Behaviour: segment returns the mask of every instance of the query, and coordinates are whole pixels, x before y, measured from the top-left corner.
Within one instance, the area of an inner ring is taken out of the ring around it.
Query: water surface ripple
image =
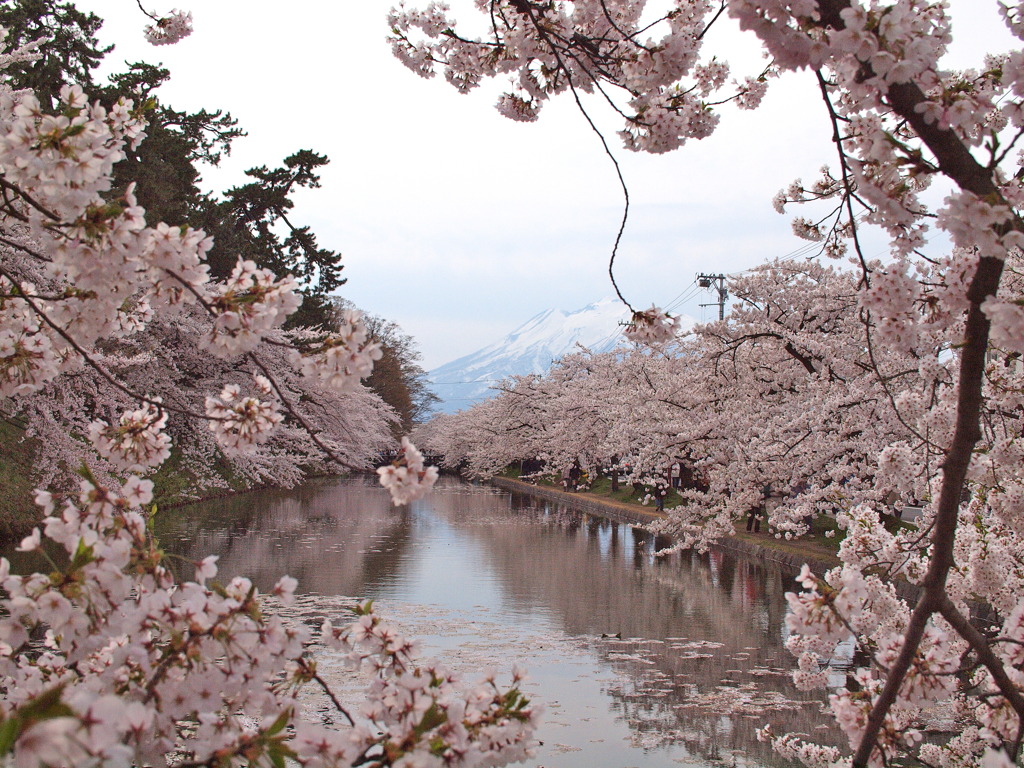
[[[528,693],[546,707],[537,756],[525,765],[547,768],[651,768],[682,765],[778,765],[781,761],[756,739],[755,729],[770,722],[776,732],[797,731],[832,744],[835,731],[823,709],[825,694],[796,692],[789,678],[795,662],[785,649],[785,592],[795,588],[791,571],[717,552],[655,558],[656,541],[635,528],[487,487],[444,478],[432,495],[408,507],[392,508],[385,492],[367,479],[316,481],[296,490],[263,492],[162,512],[158,533],[166,549],[193,559],[218,553],[221,578],[246,574],[265,592],[285,573],[299,579],[300,600],[289,613],[315,626],[327,615],[343,621],[355,599],[373,599],[382,615],[420,642],[424,652],[474,680],[486,667],[506,676],[515,661],[529,668]],[[357,688],[328,652],[321,650],[320,670],[351,697]]]

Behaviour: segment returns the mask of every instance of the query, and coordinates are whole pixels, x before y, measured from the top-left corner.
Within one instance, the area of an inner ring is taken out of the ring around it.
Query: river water
[[[556,505],[444,477],[430,497],[395,510],[379,485],[360,479],[316,481],[289,492],[259,492],[160,513],[157,532],[166,549],[194,560],[218,553],[221,579],[244,573],[266,592],[285,573],[300,581],[295,617],[317,626],[325,615],[341,621],[355,599],[373,599],[378,611],[406,635],[419,639],[424,652],[474,680],[484,668],[493,668],[502,681],[516,661],[528,668],[527,694],[545,707],[537,756],[524,764],[532,768],[656,768],[683,765],[775,766],[781,763],[754,734],[766,722],[777,732],[797,731],[832,744],[836,729],[823,709],[826,694],[796,692],[789,679],[795,662],[785,649],[785,592],[794,589],[793,572],[718,552],[656,557],[653,537],[627,525],[571,511]],[[321,671],[348,696],[356,687],[327,653],[320,662]]]

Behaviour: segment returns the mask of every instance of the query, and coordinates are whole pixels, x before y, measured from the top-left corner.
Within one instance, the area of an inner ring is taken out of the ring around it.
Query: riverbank
[[[720,549],[740,553],[747,557],[780,564],[798,570],[806,563],[817,574],[823,574],[826,570],[839,564],[839,560],[832,548],[812,539],[790,541],[779,539],[768,533],[749,533],[737,526],[733,536],[718,541],[714,546]],[[552,487],[506,477],[492,477],[488,482],[502,489],[562,504],[587,513],[642,526],[665,517],[664,513],[644,506],[637,502],[621,501],[602,497],[584,490],[570,493]]]
[[[4,490],[0,503],[0,546],[12,546],[31,532],[32,528],[39,525],[42,519],[41,509],[34,503],[35,491],[39,484],[34,462],[39,446],[38,441],[25,437],[23,430],[9,421],[0,421],[0,485]],[[179,451],[174,450],[170,458],[149,478],[154,482],[154,503],[159,510],[166,510],[201,502],[228,498],[248,493],[270,490],[281,487],[268,484],[247,484],[236,476],[227,462],[218,459],[211,467],[213,474],[223,483],[218,485],[204,485],[182,464]],[[335,473],[308,473],[303,482],[324,477],[333,477]]]

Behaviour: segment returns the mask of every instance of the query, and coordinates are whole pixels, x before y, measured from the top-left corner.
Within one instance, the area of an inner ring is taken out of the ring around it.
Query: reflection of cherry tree
[[[218,553],[218,572],[227,578],[244,574],[262,591],[269,591],[283,572],[295,577],[306,594],[346,596],[367,594],[366,584],[396,571],[411,544],[409,510],[395,510],[377,484],[368,476],[311,481],[293,489],[260,491],[257,498],[250,494],[229,497],[182,510],[180,514],[157,515],[154,524],[162,546],[175,557],[195,561],[212,552]],[[352,597],[338,597],[339,604],[352,604]]]
[[[804,573],[805,593],[793,597],[791,649],[800,656],[802,686],[823,683],[821,663],[851,631],[871,664],[858,673],[856,684],[832,698],[833,712],[849,739],[856,768],[909,759],[936,766],[1018,761],[1022,745],[1022,576],[1020,516],[1024,506],[1024,455],[1021,450],[1024,332],[1020,277],[1024,225],[1017,211],[1024,190],[1019,173],[1024,53],[991,54],[974,70],[952,71],[941,64],[953,31],[944,4],[915,0],[861,3],[856,0],[738,0],[725,4],[680,0],[658,6],[602,0],[544,3],[527,0],[491,0],[480,5],[489,22],[481,39],[465,34],[442,5],[391,13],[395,53],[426,77],[439,70],[462,91],[493,77],[508,78],[510,88],[497,107],[513,119],[534,120],[545,101],[560,93],[597,93],[624,121],[620,136],[628,149],[663,152],[711,134],[719,120],[718,106],[727,101],[756,108],[769,78],[800,68],[814,71],[826,129],[835,142],[838,163],[810,185],[797,181],[777,196],[774,204],[808,203],[824,212],[794,221],[794,231],[833,256],[851,255],[858,276],[826,286],[810,272],[801,292],[773,314],[761,303],[759,320],[738,336],[710,327],[700,335],[711,347],[698,356],[726,370],[704,369],[709,393],[703,428],[680,432],[712,466],[710,511],[675,513],[671,523],[688,543],[728,531],[725,518],[753,502],[760,492],[744,484],[765,479],[814,483],[803,504],[776,515],[778,526],[798,531],[798,514],[836,502],[846,534],[842,565],[822,579]],[[702,51],[709,29],[727,12],[755,36],[771,63],[766,71],[731,83],[726,63]],[[944,746],[920,743],[922,712],[954,700],[967,725]],[[878,521],[887,492],[926,501],[920,529],[889,535]],[[840,761],[841,752],[780,735],[774,742],[781,752],[817,767]],[[886,262],[869,261],[861,249],[861,227],[878,226],[888,234],[892,251]],[[998,620],[982,630],[968,622],[968,600],[986,601],[998,611]],[[1024,38],[1024,6],[999,4],[1010,32]],[[897,598],[891,581],[899,576],[921,586],[920,598],[911,605]],[[956,246],[948,254],[932,254],[926,238],[934,226]],[[933,184],[945,198],[934,211],[922,194]],[[768,435],[744,447],[760,419]],[[719,424],[737,430],[736,440],[714,432]],[[650,421],[649,435],[661,434],[663,422]],[[736,322],[751,323],[744,305]],[[799,473],[784,471],[790,456]]]
[[[756,732],[767,716],[785,731],[811,732],[825,723],[821,692],[796,690],[791,679],[792,661],[785,647],[785,591],[792,582],[792,572],[776,565],[736,558],[720,549],[703,556],[690,551],[654,559],[655,537],[630,526],[577,512],[558,504],[537,505],[527,497],[489,495],[480,490],[471,494],[435,493],[430,507],[487,551],[486,561],[501,578],[503,598],[525,614],[543,606],[567,636],[579,637],[613,675],[601,675],[603,688],[610,697],[617,717],[629,726],[631,740],[649,749],[682,745],[695,757],[716,757],[715,749],[742,751],[748,764],[773,763],[770,745],[758,744]],[[831,745],[843,737],[835,732]]]

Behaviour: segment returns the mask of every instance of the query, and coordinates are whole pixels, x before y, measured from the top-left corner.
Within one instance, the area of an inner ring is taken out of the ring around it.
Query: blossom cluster
[[[375,674],[363,712],[369,725],[342,739],[323,728],[307,728],[297,739],[309,746],[298,748],[299,754],[344,754],[348,760],[376,749],[399,758],[397,764],[431,766],[488,764],[498,756],[502,763],[527,759],[534,744],[532,734],[541,710],[523,696],[520,689],[524,674],[517,668],[513,670],[512,687],[503,691],[492,673],[460,692],[461,680],[453,673],[438,664],[416,665],[414,645],[379,619],[368,604],[357,609],[357,620],[349,628],[336,628],[327,620],[321,628],[326,645],[340,654],[351,670],[370,669]]]
[[[407,504],[423,496],[431,488],[438,478],[438,468],[425,466],[422,454],[408,438],[402,438],[401,451],[397,459],[390,464],[380,467],[377,471],[382,485],[389,490],[395,505]]]
[[[423,9],[396,8],[387,16],[393,53],[405,66],[425,78],[442,69],[445,79],[463,93],[491,78],[506,77],[510,87],[497,101],[498,112],[514,120],[534,122],[546,100],[572,89],[587,93],[599,91],[617,106],[627,123],[619,135],[629,149],[659,152],[674,150],[689,140],[704,138],[713,132],[720,118],[710,105],[731,101],[744,110],[756,108],[764,97],[772,68],[740,80],[730,79],[729,65],[720,57],[701,58],[706,14],[714,7],[706,0],[677,3],[653,24],[642,12],[644,5],[630,2],[574,2],[540,3],[503,0],[490,4],[490,37],[473,38],[459,34],[445,4],[433,2]]]
[[[147,41],[154,45],[166,45],[173,44],[190,35],[193,30],[191,13],[174,9],[167,16],[157,19],[154,24],[146,26],[144,31]]]
[[[42,552],[45,538],[65,550],[68,565],[50,574],[14,575],[7,559],[0,559],[0,683],[7,694],[0,702],[0,717],[7,735],[3,750],[18,765],[88,765],[118,767],[163,763],[169,755],[194,763],[281,765],[286,758],[305,768],[360,765],[370,755],[387,755],[377,765],[499,765],[528,756],[538,712],[520,693],[518,672],[511,688],[503,689],[491,678],[465,690],[438,665],[420,663],[410,645],[367,606],[358,608],[354,625],[336,630],[328,621],[320,631],[327,646],[343,651],[353,666],[372,669],[362,720],[334,729],[304,718],[299,691],[313,682],[326,687],[306,649],[314,637],[304,623],[291,624],[273,613],[252,583],[240,576],[218,585],[215,556],[196,562],[194,581],[178,581],[165,562],[141,507],[152,502],[152,482],[133,476],[120,487],[104,487],[84,479],[79,495],[59,508],[50,493],[37,493],[46,518],[18,547],[24,552]],[[297,586],[294,579],[282,577],[272,592],[279,601],[290,602]]]
[[[680,318],[672,316],[653,306],[648,310],[634,312],[632,318],[626,327],[624,334],[627,338],[639,344],[663,344],[675,339]]]
[[[119,468],[133,472],[137,472],[160,466],[170,455],[171,438],[163,431],[169,415],[152,403],[143,408],[123,414],[116,425],[110,425],[99,419],[90,424],[90,439],[97,451],[102,457],[112,460]]]
[[[41,326],[39,319],[23,299],[18,296],[19,291],[7,278],[0,278],[0,290],[6,295],[0,302],[0,394],[6,397],[34,392],[59,373],[59,362],[50,336]],[[33,292],[34,287],[30,284],[25,286],[29,292]]]
[[[286,318],[296,310],[301,302],[296,283],[290,276],[278,281],[270,270],[258,267],[253,261],[240,259],[225,284],[218,287],[218,293],[210,300],[215,319],[207,341],[208,349],[217,356],[229,358],[251,351],[271,329],[283,323]]]
[[[62,86],[60,93],[61,111],[57,114],[46,113],[33,92],[0,91],[0,107],[4,116],[0,121],[0,164],[9,183],[31,190],[38,207],[85,227],[85,219],[79,219],[97,200],[97,193],[108,190],[113,165],[123,158],[122,146],[125,140],[136,141],[142,134],[142,122],[134,112],[131,101],[122,101],[109,110],[98,104],[89,105],[80,86]],[[37,224],[45,220],[43,210],[24,211]]]
[[[348,391],[358,386],[360,380],[370,375],[375,361],[380,359],[383,353],[379,343],[369,340],[367,330],[358,311],[346,310],[341,312],[337,322],[337,329],[301,354],[297,352],[295,356],[296,363],[304,375],[329,389],[339,392]]]
[[[228,452],[244,451],[265,440],[283,419],[276,402],[272,400],[261,400],[254,396],[241,397],[240,386],[232,384],[224,387],[218,397],[206,397],[206,413],[210,420],[210,429],[215,434],[218,444]],[[264,395],[271,394],[269,381],[258,375],[255,379],[257,389]]]

